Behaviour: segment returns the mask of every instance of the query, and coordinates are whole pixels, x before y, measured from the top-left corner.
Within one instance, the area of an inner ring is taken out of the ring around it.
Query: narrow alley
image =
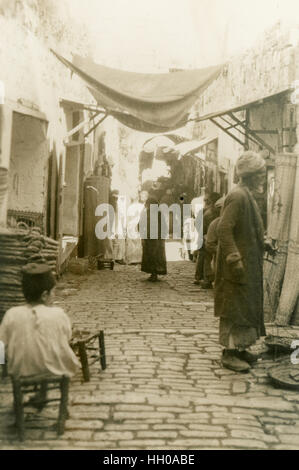
[[[71,382],[69,401],[69,414],[64,435],[58,438],[51,422],[55,423],[58,408],[50,404],[39,413],[27,407],[26,440],[20,444],[11,425],[13,421],[11,385],[9,379],[2,379],[0,391],[0,444],[2,449],[223,449],[294,449],[298,447],[299,431],[299,405],[297,392],[274,388],[267,376],[269,367],[279,361],[266,353],[261,341],[257,347],[263,352],[262,357],[248,374],[238,374],[222,368],[220,364],[221,349],[218,343],[218,320],[214,318],[212,291],[204,291],[193,285],[194,264],[187,261],[168,263],[169,274],[159,282],[150,284],[138,266],[116,265],[114,271],[94,271],[84,276],[67,273],[57,285],[55,301],[71,316],[74,330],[90,330],[103,329],[105,333],[107,368],[103,372],[98,363],[91,366],[91,382],[83,382],[81,370]]]
[[[133,455],[194,457],[194,461],[165,461],[161,464],[199,465],[219,450],[299,450],[299,66],[299,2],[294,0],[252,0],[248,2],[211,0],[0,0],[0,29],[3,39],[0,49],[0,450],[90,450],[98,452],[66,453],[70,467],[70,455],[82,455],[85,468],[91,455],[98,464],[135,466],[146,462]],[[228,462],[243,460],[243,454],[230,452]],[[26,452],[31,464],[39,461]]]

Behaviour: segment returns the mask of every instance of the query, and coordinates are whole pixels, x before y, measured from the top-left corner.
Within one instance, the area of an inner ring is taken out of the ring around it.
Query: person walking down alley
[[[158,208],[158,200],[151,196],[146,200],[145,208],[141,215],[140,222],[140,233],[142,240],[142,254],[141,271],[145,272],[150,274],[149,281],[154,282],[158,281],[158,275],[167,275],[167,268],[165,246],[165,239],[162,238],[162,215],[159,210],[154,216],[154,210],[151,214],[151,206]],[[151,233],[151,227],[154,233]]]
[[[215,316],[220,318],[219,337],[220,343],[224,348],[222,358],[222,363],[224,367],[240,372],[249,370],[252,363],[256,361],[257,357],[245,349],[254,344],[258,338],[265,335],[263,308],[263,267],[264,231],[262,219],[256,202],[252,194],[253,191],[263,191],[264,187],[266,171],[264,159],[258,154],[249,151],[240,156],[236,164],[236,171],[239,178],[239,184],[229,193],[225,199],[221,218],[218,224],[218,234],[219,242],[216,265],[215,288]]]

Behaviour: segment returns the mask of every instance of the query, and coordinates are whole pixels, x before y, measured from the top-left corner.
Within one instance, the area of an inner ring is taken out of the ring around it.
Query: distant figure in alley
[[[254,344],[258,338],[265,335],[263,308],[263,266],[264,232],[263,224],[259,209],[251,192],[256,191],[262,192],[265,181],[266,169],[264,160],[260,155],[249,151],[240,156],[236,165],[236,169],[240,182],[226,197],[221,218],[218,224],[218,232],[219,242],[216,266],[215,287],[215,316],[220,317],[220,343],[224,348],[222,359],[222,363],[224,367],[240,372],[248,371],[257,357],[245,349]]]
[[[151,216],[151,205],[155,205],[158,209],[158,202],[156,198],[149,196],[146,202],[145,208],[141,216],[140,222],[143,227],[146,228],[146,233],[141,233],[142,243],[142,254],[141,271],[145,272],[150,274],[149,281],[154,282],[158,281],[158,275],[166,275],[167,273],[166,255],[165,248],[165,239],[162,239],[162,215],[160,210],[157,215],[157,222]],[[154,228],[156,223],[157,223],[156,232],[158,238],[154,238],[150,228]]]
[[[205,208],[203,212],[203,236],[204,240],[203,245],[198,251],[196,263],[195,274],[195,279],[194,284],[200,285],[203,289],[212,289],[213,285],[212,286],[213,276],[210,268],[211,258],[210,253],[206,250],[205,245],[205,241],[208,230],[210,225],[219,215],[219,209],[215,207],[216,202],[220,199],[220,194],[215,192],[205,197]]]

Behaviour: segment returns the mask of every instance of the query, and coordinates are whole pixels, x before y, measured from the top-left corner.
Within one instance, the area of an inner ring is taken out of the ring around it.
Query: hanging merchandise
[[[266,312],[270,309],[268,320],[273,321],[277,312],[287,261],[288,248],[291,218],[291,214],[294,196],[294,188],[295,184],[297,156],[293,154],[276,155],[275,164],[275,180],[272,198],[269,205],[267,237],[275,242],[278,249],[274,259],[267,257],[264,266],[264,279],[265,303],[264,307]]]

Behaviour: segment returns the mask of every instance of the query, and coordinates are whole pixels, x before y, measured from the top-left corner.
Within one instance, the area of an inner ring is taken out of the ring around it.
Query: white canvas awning
[[[179,152],[180,156],[179,159],[188,154],[193,154],[202,159],[203,160],[205,160],[205,155],[201,153],[197,152],[205,145],[206,145],[216,139],[218,137],[214,137],[210,138],[206,138],[199,141],[197,140],[191,140],[177,144],[174,148]]]

